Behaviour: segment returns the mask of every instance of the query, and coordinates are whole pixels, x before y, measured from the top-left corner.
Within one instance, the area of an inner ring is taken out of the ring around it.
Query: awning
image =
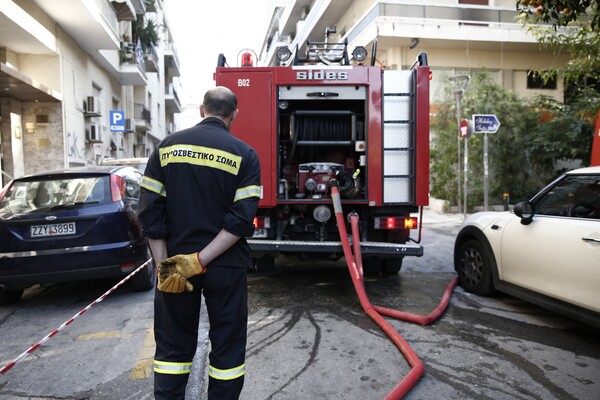
[[[130,0],[111,0],[112,5],[116,11],[117,19],[120,21],[133,21],[137,19],[136,13],[133,5]]]

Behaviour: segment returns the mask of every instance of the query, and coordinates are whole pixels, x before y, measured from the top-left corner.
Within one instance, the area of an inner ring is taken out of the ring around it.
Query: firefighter
[[[208,399],[238,399],[243,386],[245,367],[245,355],[247,332],[247,269],[252,266],[250,250],[245,238],[253,234],[253,222],[261,192],[259,161],[255,150],[229,133],[229,129],[238,112],[236,94],[224,87],[217,87],[206,92],[200,111],[203,120],[195,126],[167,136],[150,156],[142,183],[139,216],[143,231],[149,242],[153,257],[159,267],[158,288],[155,292],[154,313],[154,330],[156,345],[154,364],[154,390],[156,399],[184,399],[186,386],[197,346],[199,318],[202,293],[205,300],[210,323],[209,336],[210,342]]]

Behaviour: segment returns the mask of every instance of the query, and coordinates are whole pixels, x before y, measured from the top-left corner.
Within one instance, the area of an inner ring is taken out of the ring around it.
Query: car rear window
[[[24,181],[16,181],[8,191],[0,204],[0,212],[27,213],[46,210],[63,206],[71,206],[91,204],[103,204],[111,202],[109,175],[46,180]]]

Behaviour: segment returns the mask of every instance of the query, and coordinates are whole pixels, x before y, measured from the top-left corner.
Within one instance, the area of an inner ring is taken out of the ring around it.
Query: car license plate
[[[65,235],[72,235],[76,233],[76,222],[69,222],[67,223],[59,223],[55,224],[39,225],[31,226],[31,238],[40,237],[56,236]]]
[[[267,236],[267,229],[261,228],[255,228],[252,238],[266,238]]]

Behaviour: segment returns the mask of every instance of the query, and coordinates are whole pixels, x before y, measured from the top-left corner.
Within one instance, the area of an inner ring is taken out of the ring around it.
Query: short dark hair
[[[230,89],[220,86],[206,91],[203,101],[204,109],[207,114],[225,117],[229,117],[237,110],[237,97]]]

